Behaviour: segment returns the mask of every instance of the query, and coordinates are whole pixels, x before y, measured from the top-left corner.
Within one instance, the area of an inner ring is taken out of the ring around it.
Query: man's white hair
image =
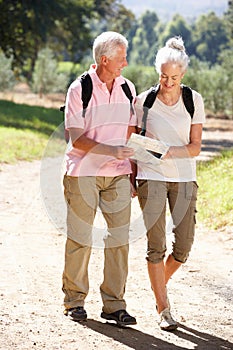
[[[93,57],[96,63],[99,64],[101,59],[103,55],[109,58],[112,58],[116,56],[118,48],[121,46],[125,47],[127,50],[128,46],[128,42],[126,38],[122,35],[116,32],[110,31],[106,32],[104,32],[97,37],[94,41],[93,46]]]

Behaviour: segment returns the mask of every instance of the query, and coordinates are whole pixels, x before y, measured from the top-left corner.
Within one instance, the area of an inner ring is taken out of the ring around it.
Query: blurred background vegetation
[[[126,8],[120,1],[112,0],[52,0],[48,1],[16,0],[5,1],[0,0],[0,91],[10,89],[18,82],[26,82],[33,91],[41,95],[53,92],[60,92],[65,93],[68,85],[92,63],[92,46],[93,40],[101,31],[112,30],[117,31],[126,36],[129,42],[128,57],[129,66],[124,70],[124,75],[135,83],[138,93],[154,84],[158,78],[154,68],[154,60],[156,52],[170,36],[179,35],[183,37],[191,62],[184,83],[199,91],[204,97],[206,109],[213,115],[221,114],[232,118],[233,110],[233,62],[232,58],[233,30],[233,2],[228,0],[226,12],[221,16],[212,11],[188,20],[177,14],[167,21],[162,21],[154,11],[148,10],[136,17],[132,9]]]

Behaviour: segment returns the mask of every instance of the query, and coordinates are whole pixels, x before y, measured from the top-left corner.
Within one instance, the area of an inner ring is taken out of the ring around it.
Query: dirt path
[[[53,349],[72,350],[116,350],[133,349],[138,350],[159,349],[233,349],[233,310],[232,306],[233,284],[233,268],[232,264],[233,236],[232,228],[228,227],[220,232],[208,231],[198,223],[195,243],[188,261],[170,282],[169,291],[173,313],[180,323],[179,329],[173,333],[162,332],[157,325],[158,318],[148,278],[145,257],[146,245],[145,232],[136,198],[132,202],[134,220],[132,230],[138,238],[130,245],[129,273],[126,293],[125,297],[128,305],[128,311],[137,317],[138,325],[123,330],[107,323],[99,317],[102,306],[98,287],[102,281],[103,257],[103,249],[93,249],[90,265],[90,291],[86,303],[88,321],[82,324],[74,323],[63,315],[61,281],[64,259],[64,250],[65,236],[63,228],[63,221],[54,223],[47,211],[51,202],[56,209],[60,197],[53,197],[48,187],[47,198],[41,186],[41,162],[35,161],[31,163],[21,162],[16,165],[1,164],[0,180],[1,190],[0,200],[1,208],[0,246],[2,266],[1,271],[1,307],[0,328],[1,336],[0,349],[9,350]],[[216,131],[212,124],[208,124],[204,133],[202,159],[209,157],[221,147],[232,145],[232,122],[224,126],[225,130]],[[100,219],[95,225],[101,225]],[[169,243],[172,235],[168,235]]]

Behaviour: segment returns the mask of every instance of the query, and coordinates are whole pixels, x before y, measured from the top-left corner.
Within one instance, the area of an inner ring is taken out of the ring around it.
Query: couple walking
[[[148,90],[137,96],[134,84],[122,76],[122,70],[127,64],[127,49],[128,43],[125,37],[116,32],[104,32],[95,39],[93,46],[94,63],[87,73],[91,79],[92,93],[87,107],[83,105],[83,87],[80,79],[76,79],[70,86],[67,93],[65,109],[65,127],[69,134],[70,140],[66,155],[66,173],[64,177],[64,190],[67,207],[67,239],[65,249],[65,263],[63,275],[63,285],[65,314],[76,321],[87,320],[87,315],[84,303],[89,290],[88,267],[92,246],[92,230],[97,208],[100,208],[107,224],[108,233],[104,241],[104,264],[103,279],[100,289],[103,305],[101,317],[107,320],[114,320],[120,327],[136,324],[136,319],[127,312],[124,296],[128,271],[129,234],[131,197],[138,196],[147,233],[148,248],[146,257],[151,285],[155,298],[155,307],[159,316],[160,329],[171,331],[179,327],[172,315],[167,292],[168,281],[180,266],[187,260],[194,238],[197,190],[195,157],[200,153],[201,145],[202,125],[205,119],[203,100],[199,93],[193,90],[192,95],[194,106],[194,112],[192,118],[184,105],[183,86],[181,82],[189,63],[182,39],[178,37],[170,38],[164,47],[158,51],[155,61],[155,67],[159,75],[159,86],[156,99],[148,113],[146,121],[143,115],[143,106]],[[140,133],[140,129],[146,129],[145,136],[166,143],[169,147],[167,152],[158,159],[156,166],[139,161],[133,161],[134,150],[126,145],[131,133]],[[167,201],[172,216],[174,239],[172,252],[166,257],[166,205]],[[123,87],[126,85],[132,97],[128,96]]]

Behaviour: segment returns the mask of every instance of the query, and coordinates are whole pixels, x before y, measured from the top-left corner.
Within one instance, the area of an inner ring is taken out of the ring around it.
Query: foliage
[[[0,9],[1,13],[0,22],[0,39],[1,47],[7,56],[13,55],[14,60],[13,61],[14,67],[18,69],[19,73],[23,71],[26,64],[30,66],[29,72],[33,70],[34,64],[38,51],[45,42],[46,42],[48,33],[54,28],[54,23],[57,18],[62,18],[62,9],[59,1],[51,1],[47,2],[43,1],[35,2],[31,1],[15,0],[9,1],[0,0]]]
[[[158,76],[154,68],[154,67],[139,66],[135,65],[130,65],[124,69],[124,76],[130,80],[135,83],[136,90],[138,94],[143,91],[148,89],[155,84],[158,80]]]
[[[228,46],[232,47],[233,39],[233,1],[231,0],[229,0],[228,3],[228,9],[225,14],[226,28],[228,34],[230,45]]]
[[[219,114],[231,115],[232,101],[232,89],[228,88],[232,85],[232,82],[230,76],[228,73],[229,69],[228,68],[218,64],[211,66],[206,62],[202,62],[195,57],[191,57],[190,66],[183,80],[184,84],[188,85],[201,94],[204,100],[205,105],[205,109],[216,115]]]
[[[155,53],[157,48],[158,37],[156,31],[156,25],[158,24],[159,20],[157,16],[154,12],[146,11],[139,19],[137,27],[134,36],[132,40],[132,45],[130,55],[130,60],[131,64],[148,65],[152,65],[155,57]]]
[[[224,93],[228,95],[229,97],[228,106],[230,106],[229,109],[229,115],[230,113],[233,119],[233,82],[232,78],[233,74],[233,62],[232,58],[233,52],[232,47],[231,49],[227,49],[222,52],[219,56],[219,60],[220,64],[224,71],[224,78],[226,83],[224,88],[223,89]]]
[[[58,67],[58,72],[60,73],[64,73],[67,78],[66,83],[66,88],[79,76],[84,72],[88,70],[90,66],[90,62],[88,61],[84,63],[86,64],[80,64],[78,63],[76,64],[72,62],[59,62]]]
[[[25,74],[29,80],[31,77],[31,73],[34,69],[35,62],[38,51],[47,45],[52,48],[57,55],[61,57],[65,55],[69,59],[75,62],[80,61],[84,56],[86,50],[90,47],[92,37],[90,27],[91,21],[96,18],[115,18],[118,22],[118,30],[122,22],[128,29],[130,24],[126,21],[126,17],[131,13],[123,8],[116,0],[109,0],[104,2],[99,0],[66,0],[34,1],[14,0],[8,1],[0,0],[0,45],[7,57],[12,55],[14,68],[17,68],[19,74]],[[121,23],[119,14],[125,16]]]
[[[64,150],[63,115],[61,112],[55,109],[49,109],[40,107],[36,107],[20,104],[16,104],[12,102],[0,100],[0,139],[1,143],[0,156],[0,162],[14,163],[19,160],[29,160],[38,159],[42,157],[48,144],[49,137],[54,134],[53,151],[52,149],[53,155],[60,154],[61,150]]]
[[[114,1],[110,0],[106,1],[99,0],[95,1],[95,5],[98,10],[99,15],[96,24],[98,27],[97,34],[103,31],[109,30],[116,31],[121,33],[125,33],[131,28],[131,24],[135,18],[134,14],[128,9],[120,3],[118,1]]]
[[[40,95],[51,92],[65,92],[67,84],[68,79],[68,75],[58,72],[58,62],[54,59],[52,49],[46,48],[39,51],[37,61],[36,59],[35,67],[32,78],[32,87],[33,91],[40,94]]]
[[[216,229],[226,226],[233,226],[233,218],[232,214],[233,210],[233,203],[232,199],[233,187],[233,175],[232,170],[233,154],[233,150],[230,150],[222,152],[221,156],[217,157],[210,161],[198,163],[197,170],[197,175],[199,187],[199,194],[197,207],[198,211],[198,220],[199,220],[210,227]]]
[[[202,71],[203,76],[202,79],[199,79],[198,86],[199,91],[201,92],[204,98],[205,107],[211,111],[215,114],[221,113],[223,114],[230,110],[230,97],[228,89],[223,89],[223,86],[227,87],[228,76],[225,74],[225,70],[220,65],[215,65],[215,66],[203,72]]]
[[[177,36],[181,36],[185,43],[186,49],[188,53],[189,51],[189,55],[191,55],[194,53],[192,45],[192,35],[191,28],[184,19],[183,17],[178,14],[177,14],[173,16],[172,20],[168,22],[163,32],[159,37],[159,45],[160,47],[164,46],[166,42],[170,37]]]
[[[4,54],[4,53],[0,51],[0,90],[3,91],[12,88],[15,83],[15,78],[14,73],[12,69],[12,63],[13,57],[7,58]]]
[[[183,83],[191,87],[195,90],[200,92],[201,93],[199,89],[199,85],[200,79],[205,79],[205,77],[204,72],[209,70],[209,64],[206,62],[202,62],[194,56],[191,56],[190,59],[190,64],[185,75],[183,79]]]
[[[222,49],[226,48],[228,42],[227,33],[225,23],[221,19],[216,16],[214,12],[212,12],[207,15],[203,15],[199,17],[195,24],[193,35],[193,41],[196,48],[196,55],[200,60],[210,62],[213,64],[216,63],[218,56]]]

